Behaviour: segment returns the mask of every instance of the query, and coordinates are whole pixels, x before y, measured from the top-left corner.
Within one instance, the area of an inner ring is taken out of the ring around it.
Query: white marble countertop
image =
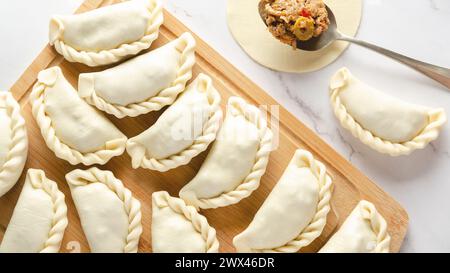
[[[346,66],[369,83],[408,101],[435,107],[444,107],[450,115],[450,92],[427,78],[402,65],[357,46],[352,46],[333,64],[317,72],[300,75],[274,72],[262,67],[251,60],[234,41],[226,26],[226,0],[166,0],[166,7],[177,17],[245,74],[264,89],[282,105],[310,127],[369,177],[399,201],[407,210],[410,216],[409,232],[402,248],[402,252],[450,252],[450,143],[450,132],[448,123],[439,138],[425,149],[415,152],[410,156],[393,158],[379,154],[366,147],[339,126],[330,109],[327,86],[330,77],[339,67]],[[450,68],[450,29],[450,0],[364,0],[364,9],[362,22],[358,37],[425,61]],[[47,42],[48,20],[53,13],[71,13],[83,0],[0,1],[0,89],[7,90],[37,55]]]

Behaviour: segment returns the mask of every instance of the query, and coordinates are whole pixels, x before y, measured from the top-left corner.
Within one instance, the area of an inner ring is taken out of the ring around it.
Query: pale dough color
[[[79,78],[79,90],[80,94],[90,94],[94,92],[109,103],[125,106],[134,103],[139,103],[157,95],[160,91],[171,86],[171,85],[177,77],[181,54],[176,48],[178,39],[164,46],[134,58],[119,65],[100,72],[81,74]]]
[[[338,58],[348,46],[348,42],[336,42],[320,51],[310,52],[298,50],[293,50],[291,46],[284,44],[277,40],[272,35],[267,29],[258,12],[258,6],[259,0],[227,0],[227,19],[230,30],[235,39],[249,56],[257,62],[262,65],[275,70],[286,72],[294,72],[299,73],[315,71],[328,65]],[[354,36],[359,28],[362,12],[362,0],[323,0],[333,12],[336,17],[339,31],[348,35]]]
[[[73,199],[80,217],[81,224],[87,238],[92,253],[109,253],[113,252],[122,253],[127,243],[126,239],[129,233],[128,229],[129,225],[128,216],[123,203],[114,192],[109,189],[105,184],[99,183],[93,183],[83,186],[74,186],[70,184]]]
[[[219,196],[224,193],[234,190],[245,178],[250,173],[253,166],[260,142],[258,135],[258,128],[241,115],[235,116],[228,114],[221,129],[218,134],[217,139],[199,171],[195,177],[180,191],[180,197],[187,201],[193,194],[197,198],[213,198]]]
[[[309,225],[316,212],[319,199],[319,184],[316,178],[309,168],[296,166],[297,162],[289,165],[281,178],[256,214],[254,218],[246,230],[234,238],[233,243],[239,252],[249,252],[253,249],[260,250],[277,248],[282,246],[294,239]]]
[[[25,121],[21,115],[20,111],[21,107],[10,92],[4,92],[0,90],[0,197],[7,193],[17,182],[23,170],[27,158],[28,150],[28,141]]]
[[[408,103],[381,92],[359,80],[344,70],[342,73],[348,73],[347,83],[341,89],[340,97],[343,104],[351,116],[366,129],[382,139],[397,143],[408,142],[421,133],[421,132],[429,122],[429,110],[421,106]]]
[[[377,244],[377,239],[376,234],[372,230],[370,222],[362,218],[359,207],[357,207],[345,221],[341,227],[319,252],[324,253],[371,253]]]
[[[202,132],[204,123],[207,121],[210,115],[210,103],[208,100],[207,90],[199,90],[202,86],[194,84],[188,87],[184,94],[179,97],[175,103],[163,113],[155,124],[139,135],[131,139],[130,142],[135,142],[145,147],[147,156],[158,159],[163,159],[176,154],[188,148],[193,144],[195,140]],[[193,82],[198,83],[198,81]]]
[[[170,207],[158,208],[154,205],[152,220],[152,249],[154,253],[172,253],[176,252],[181,253],[200,253],[205,252],[206,244],[200,233],[196,231],[191,221],[187,220],[183,215],[173,211]]]
[[[378,212],[373,204],[362,199],[347,218],[339,229],[326,243],[319,252],[322,253],[370,253],[389,252],[390,237],[386,230],[387,226],[386,222],[382,216]]]
[[[7,229],[4,235],[2,243],[0,247],[0,253],[5,252],[19,252],[38,253],[45,247],[45,243],[48,238],[52,226],[52,222],[54,214],[54,209],[51,197],[43,189],[34,189],[31,183],[27,180],[23,187]]]
[[[78,50],[99,52],[103,50],[113,49],[118,47],[123,44],[138,41],[145,35],[150,17],[149,13],[146,7],[148,1],[137,0],[139,1],[129,1],[97,9],[87,12],[79,14],[62,16],[54,16],[50,22],[50,42],[61,38],[67,44]]]
[[[7,156],[10,150],[11,138],[12,137],[11,132],[11,121],[5,108],[4,110],[0,102],[0,169],[1,171],[3,165],[6,161]]]
[[[58,67],[53,70],[46,70],[50,73],[56,73],[56,80],[53,86],[48,86],[45,91],[44,95],[45,111],[52,121],[52,125],[58,138],[65,144],[74,149],[82,153],[88,153],[97,151],[105,148],[106,143],[118,139],[126,138],[107,118],[100,114],[97,110],[86,103],[78,96],[77,92],[65,78]]]

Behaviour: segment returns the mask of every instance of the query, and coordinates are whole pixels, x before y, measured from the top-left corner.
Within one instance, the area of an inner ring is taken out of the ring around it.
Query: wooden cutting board
[[[334,191],[332,201],[333,210],[330,214],[323,234],[308,247],[302,250],[308,252],[317,251],[326,241],[358,202],[362,198],[372,201],[387,221],[392,239],[390,248],[394,253],[399,250],[407,230],[408,216],[404,209],[392,198],[360,172],[327,144],[317,135],[282,107],[279,106],[279,120],[278,149],[271,154],[269,164],[260,186],[252,195],[235,205],[223,208],[202,211],[211,225],[217,229],[221,252],[233,252],[232,238],[248,226],[254,215],[281,175],[297,148],[301,148],[311,151],[315,157],[325,164],[334,182]],[[60,189],[65,193],[68,210],[69,224],[66,230],[61,252],[77,251],[79,245],[82,252],[88,252],[89,248],[81,227],[67,184],[64,178],[65,174],[76,168],[86,169],[85,165],[73,166],[55,156],[46,146],[32,115],[28,97],[39,71],[52,66],[59,65],[68,80],[76,87],[79,73],[95,70],[84,65],[68,63],[48,45],[24,73],[11,89],[16,99],[20,101],[27,124],[30,146],[26,168],[39,168],[44,170],[49,178],[57,182]],[[165,173],[156,172],[143,169],[132,170],[130,158],[127,154],[114,158],[107,164],[99,168],[111,170],[132,192],[142,204],[142,222],[144,230],[139,245],[139,252],[151,252],[151,194],[155,191],[165,190],[175,197],[179,191],[197,172],[208,151],[192,160],[190,164]],[[193,34],[197,41],[197,63],[193,69],[196,76],[200,71],[211,76],[216,87],[222,95],[223,109],[229,96],[237,95],[256,105],[279,105],[268,94],[252,82],[203,41]],[[133,137],[151,126],[162,111],[135,118],[126,118],[121,120],[108,116],[128,137]],[[26,171],[17,184],[10,192],[0,199],[0,238],[3,236],[23,185]],[[153,44],[152,48],[158,47],[189,30],[169,13],[165,12],[165,22],[162,27],[159,39]],[[107,5],[115,1],[87,0],[76,12],[81,12]]]

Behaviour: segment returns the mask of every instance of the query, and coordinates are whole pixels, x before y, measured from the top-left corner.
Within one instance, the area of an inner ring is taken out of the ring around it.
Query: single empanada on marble
[[[368,85],[353,76],[347,68],[341,68],[332,78],[330,84],[330,93],[332,106],[335,114],[342,126],[348,130],[365,144],[379,152],[388,154],[392,156],[406,155],[417,149],[422,149],[430,142],[436,139],[439,135],[439,131],[446,121],[446,116],[443,109],[431,109],[421,106],[408,103],[383,93]]]

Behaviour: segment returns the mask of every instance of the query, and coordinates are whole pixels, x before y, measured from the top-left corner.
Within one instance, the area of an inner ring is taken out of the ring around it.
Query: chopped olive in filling
[[[265,20],[269,30],[276,38],[285,43],[296,47],[296,40],[306,41],[314,37],[317,37],[328,29],[329,21],[326,7],[322,0],[261,0],[260,12]]]

